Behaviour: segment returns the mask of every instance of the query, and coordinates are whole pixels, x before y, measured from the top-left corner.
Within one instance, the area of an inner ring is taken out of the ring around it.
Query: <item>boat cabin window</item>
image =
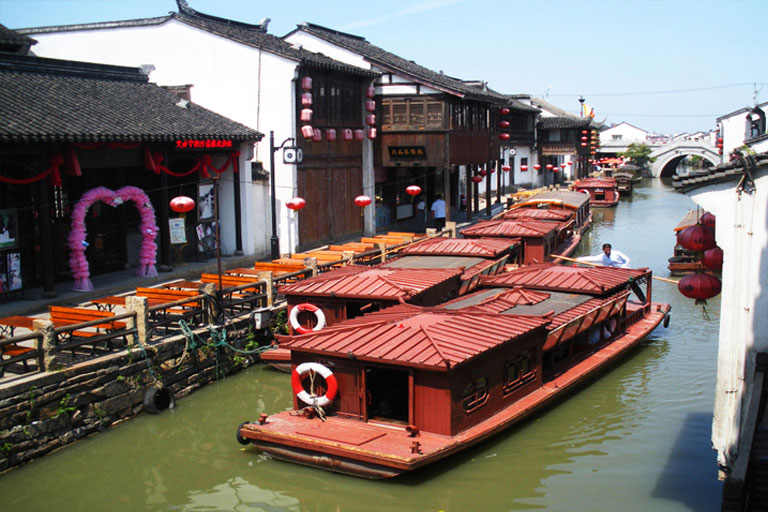
[[[367,417],[370,419],[408,423],[409,419],[409,371],[403,370],[370,367],[365,370],[365,376],[367,403]]]
[[[480,376],[466,385],[463,391],[462,407],[465,412],[471,412],[484,404],[488,398],[488,378]]]
[[[536,375],[535,350],[533,349],[519,355],[505,364],[504,373],[504,385],[503,390],[504,394],[508,394],[534,379]]]

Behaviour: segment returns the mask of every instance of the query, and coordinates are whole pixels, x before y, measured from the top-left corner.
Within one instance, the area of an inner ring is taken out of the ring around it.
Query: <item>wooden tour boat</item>
[[[620,196],[630,196],[633,194],[633,190],[634,174],[630,172],[614,172],[612,177],[616,180],[618,191]]]
[[[251,444],[276,458],[337,472],[371,478],[392,477],[438,461],[491,437],[545,407],[615,363],[663,321],[668,326],[670,305],[651,302],[652,273],[647,269],[589,268],[542,264],[480,278],[480,289],[439,306],[424,307],[404,303],[285,340],[291,356],[294,409],[240,424],[236,437],[241,444]]]
[[[572,186],[578,192],[588,193],[590,197],[590,205],[597,207],[612,207],[617,205],[619,200],[619,194],[618,185],[616,179],[612,177],[604,177],[600,178],[586,178],[575,181]]]
[[[368,313],[403,302],[426,306],[438,304],[474,289],[483,275],[494,274],[503,270],[507,264],[519,264],[520,239],[460,239],[436,237],[405,246],[396,256],[377,266],[350,266],[338,268],[302,281],[281,287],[279,291],[287,298],[290,334],[311,332]],[[262,353],[261,360],[282,371],[290,371],[290,355],[287,349],[280,347]]]

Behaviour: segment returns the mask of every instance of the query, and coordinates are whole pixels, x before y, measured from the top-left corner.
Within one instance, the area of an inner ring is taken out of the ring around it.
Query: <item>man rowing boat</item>
[[[576,258],[576,261],[588,263],[592,263],[606,266],[624,268],[630,268],[630,261],[628,257],[619,251],[613,251],[610,243],[604,243],[602,246],[603,253],[598,255],[585,256]]]

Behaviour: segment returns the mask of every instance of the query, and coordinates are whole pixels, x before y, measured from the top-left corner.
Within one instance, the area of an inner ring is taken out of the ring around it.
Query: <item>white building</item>
[[[757,425],[766,400],[764,384],[768,351],[768,227],[768,154],[747,157],[694,175],[674,177],[675,189],[689,196],[700,206],[716,216],[716,240],[724,255],[723,260],[718,362],[712,437],[721,477],[725,482],[723,497],[730,501],[743,499],[747,492],[750,452]],[[766,464],[763,458],[754,458],[752,470],[765,474]],[[733,502],[726,506],[722,510],[744,510]],[[745,116],[738,114],[741,124]]]
[[[36,55],[130,66],[149,66],[151,82],[166,86],[190,85],[193,101],[211,110],[265,133],[274,132],[275,145],[302,146],[305,140],[299,132],[299,118],[302,75],[339,73],[347,76],[358,91],[364,91],[374,75],[293,46],[267,32],[268,19],[254,25],[203,14],[191,9],[184,0],[177,0],[180,12],[157,18],[26,29],[18,31],[37,40]],[[369,140],[356,142],[369,157],[361,158],[359,149],[347,154],[347,173],[361,182],[348,184],[348,190],[336,188],[332,193],[308,197],[318,189],[313,185],[316,165],[301,176],[296,164],[283,163],[282,152],[272,154],[266,137],[257,147],[253,156],[254,170],[265,169],[261,176],[246,169],[239,174],[243,217],[246,225],[243,243],[245,253],[261,257],[270,253],[271,229],[271,197],[269,181],[264,178],[270,170],[275,177],[275,204],[277,212],[277,235],[281,241],[281,253],[291,252],[303,243],[341,238],[362,232],[359,208],[353,205],[353,197],[365,193],[372,197],[373,170]],[[307,199],[307,207],[300,215],[285,208],[287,201],[302,193]],[[364,93],[358,92],[356,107],[359,116],[350,122],[349,128],[363,128]],[[373,212],[366,211],[365,232],[374,231]],[[335,215],[328,215],[330,201],[350,207],[338,209]],[[275,169],[268,168],[271,156],[275,156]],[[301,218],[313,219],[312,223],[299,223]],[[305,147],[305,156],[310,157],[310,148]],[[317,219],[329,220],[327,225]]]
[[[722,138],[724,159],[727,161],[734,150],[746,146],[754,153],[764,152],[768,150],[768,136],[766,136],[766,115],[768,111],[768,101],[752,107],[746,107],[717,118]]]

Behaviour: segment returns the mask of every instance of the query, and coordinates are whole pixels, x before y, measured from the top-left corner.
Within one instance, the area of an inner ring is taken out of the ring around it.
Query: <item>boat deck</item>
[[[334,471],[372,478],[392,477],[455,453],[492,436],[549,404],[562,395],[604,370],[635,346],[661,322],[669,311],[669,305],[653,303],[649,314],[627,328],[622,335],[545,383],[542,387],[525,396],[489,419],[455,436],[450,436],[421,432],[414,436],[404,425],[329,416],[324,421],[317,417],[310,419],[295,411],[286,411],[268,417],[265,424],[249,423],[242,426],[238,435],[277,458],[313,466],[320,466]]]

